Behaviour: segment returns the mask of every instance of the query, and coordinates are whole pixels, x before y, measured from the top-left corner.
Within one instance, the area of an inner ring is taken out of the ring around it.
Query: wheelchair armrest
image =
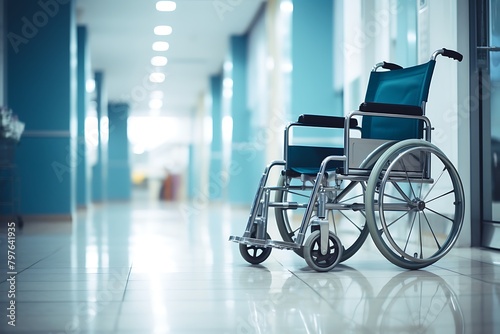
[[[305,114],[299,115],[298,122],[302,125],[318,127],[343,128],[345,124],[346,119],[345,117],[335,116],[315,115]],[[351,117],[350,122],[350,128],[355,128],[358,124],[357,120]]]
[[[423,112],[422,108],[418,106],[409,105],[393,104],[382,103],[368,102],[363,102],[359,108],[360,111],[371,112],[375,112],[393,114],[407,115],[414,116],[422,116]]]

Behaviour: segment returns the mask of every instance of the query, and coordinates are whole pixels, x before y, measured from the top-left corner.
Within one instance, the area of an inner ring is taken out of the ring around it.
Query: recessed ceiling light
[[[168,11],[166,12],[174,11],[176,8],[176,3],[173,1],[158,1],[156,4],[156,9],[159,11]]]
[[[165,66],[167,64],[168,60],[166,57],[162,56],[156,56],[151,59],[151,64],[154,66],[160,67],[161,66]]]
[[[163,104],[162,100],[158,99],[152,99],[149,101],[149,105],[150,109],[161,109],[163,105]]]
[[[149,77],[150,81],[154,83],[161,83],[165,81],[165,74],[157,72],[153,72],[155,73],[151,73]]]
[[[152,47],[154,51],[167,51],[169,48],[169,43],[167,42],[154,42]]]
[[[153,99],[161,99],[165,96],[164,95],[163,91],[157,90],[150,92],[150,98]]]
[[[172,32],[172,28],[173,27],[164,25],[165,26],[156,26],[154,29],[154,33],[157,35],[165,36],[166,35],[170,35]]]

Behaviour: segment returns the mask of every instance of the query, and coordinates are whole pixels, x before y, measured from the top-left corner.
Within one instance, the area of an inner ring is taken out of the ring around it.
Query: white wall
[[[470,169],[469,100],[469,63],[468,51],[469,47],[468,10],[468,3],[464,0],[451,0],[431,1],[427,0],[420,7],[418,21],[419,26],[418,43],[419,62],[427,61],[432,52],[443,47],[459,51],[465,56],[461,63],[445,57],[438,57],[431,85],[426,113],[435,129],[432,134],[432,142],[437,146],[442,149],[458,170],[464,184],[466,200],[470,193],[469,179]],[[458,245],[463,246],[470,246],[470,212],[467,201],[464,225]]]
[[[437,1],[423,0],[413,0],[417,2],[417,63],[424,63],[429,60],[432,52],[443,47],[459,51],[465,56],[461,63],[445,57],[438,57],[431,85],[426,113],[435,129],[432,134],[432,142],[444,151],[457,169],[462,178],[467,199],[470,193],[470,176],[469,91],[469,67],[468,63],[469,33],[468,0],[443,0]],[[394,29],[397,25],[397,19],[404,19],[407,9],[402,0],[386,0],[374,2],[370,0],[343,0],[343,26],[343,44],[338,46],[337,52],[343,52],[344,58],[344,110],[346,114],[356,108],[363,99],[370,70],[375,63],[385,60],[398,63],[407,60],[393,59],[395,47],[405,48],[410,41],[403,38],[394,39]],[[463,230],[458,245],[463,246],[470,246],[470,210],[467,203]],[[417,64],[405,64],[408,66]]]

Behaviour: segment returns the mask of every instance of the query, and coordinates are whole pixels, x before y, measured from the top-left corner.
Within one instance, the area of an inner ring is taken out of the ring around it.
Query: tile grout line
[[[131,264],[129,269],[126,280],[122,296],[117,313],[115,323],[113,327],[115,333],[118,333],[118,329],[120,317],[122,310],[125,297],[127,290],[128,284],[130,280],[131,271],[133,267],[133,264]]]
[[[51,256],[55,254],[65,247],[63,246],[60,247],[51,253],[35,262],[27,267],[23,269],[20,271],[16,272],[16,277],[20,274],[36,265],[37,264],[45,260]],[[6,279],[2,281],[1,280],[0,284],[7,282],[7,279]]]
[[[309,284],[301,278],[295,273],[289,269],[286,268],[279,260],[274,257],[273,257],[275,260],[277,262],[287,271],[293,275],[295,277],[304,284],[323,300],[331,307],[333,307],[328,300],[324,297]]]

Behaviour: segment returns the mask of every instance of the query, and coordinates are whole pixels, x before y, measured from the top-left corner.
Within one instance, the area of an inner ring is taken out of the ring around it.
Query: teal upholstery
[[[432,60],[427,63],[407,68],[396,69],[389,71],[375,71],[371,72],[364,103],[360,106],[360,110],[368,112],[394,114],[418,116],[423,114],[422,104],[427,101],[431,80],[436,60]],[[399,140],[423,138],[423,126],[422,121],[414,119],[387,117],[363,116],[361,131],[361,137],[369,139]],[[321,147],[289,145],[287,149],[287,171],[298,174],[316,174],[324,158],[331,155],[344,155],[344,148],[332,147]],[[343,126],[343,120],[323,117],[315,117],[311,115],[302,115],[299,121],[302,125],[339,127]],[[343,168],[343,161],[331,161],[327,166],[327,172]],[[352,126],[357,126],[353,122]]]
[[[427,101],[430,84],[435,64],[434,59],[424,64],[402,69],[390,71],[371,72],[366,94],[365,98],[365,102],[370,102],[416,106],[421,107],[423,102]],[[373,139],[402,140],[416,138],[422,138],[422,122],[418,120],[395,118],[378,117],[364,116],[362,124],[362,137]]]
[[[343,148],[329,147],[318,147],[306,146],[290,145],[288,148],[287,164],[291,170],[299,174],[316,174],[318,171],[321,163],[326,156],[337,155],[341,156],[345,153]],[[327,165],[327,171],[333,171],[339,168],[343,167],[343,161],[330,161]]]

